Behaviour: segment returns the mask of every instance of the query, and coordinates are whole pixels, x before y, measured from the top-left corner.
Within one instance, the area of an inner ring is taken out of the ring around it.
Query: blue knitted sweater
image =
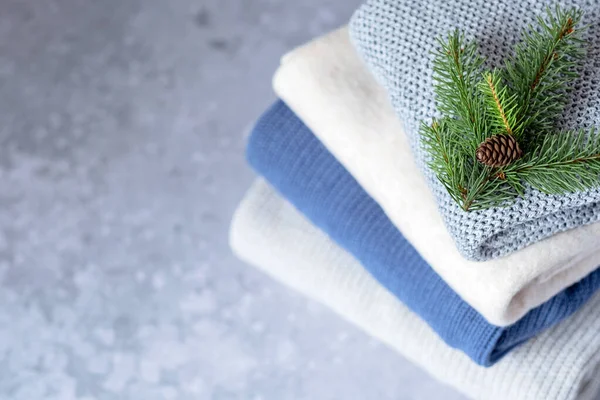
[[[447,285],[418,254],[395,227],[376,203],[281,100],[267,111],[257,123],[250,137],[246,154],[251,165],[297,208],[334,240],[355,256],[375,278],[432,327],[447,344],[464,352],[480,365],[490,366],[515,347],[572,314],[584,304],[600,285],[600,269],[560,293],[546,303],[533,310],[512,326],[501,328],[490,324]]]

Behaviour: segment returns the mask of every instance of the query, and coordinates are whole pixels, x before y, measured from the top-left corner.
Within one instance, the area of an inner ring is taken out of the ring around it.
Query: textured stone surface
[[[232,399],[264,400],[455,399],[462,398],[323,307],[301,297],[234,259],[226,246],[229,217],[253,177],[243,161],[243,134],[257,115],[273,100],[269,81],[282,52],[345,22],[360,0],[315,0],[296,2],[281,0],[107,0],[4,0],[0,5],[0,305],[0,398],[13,400]]]

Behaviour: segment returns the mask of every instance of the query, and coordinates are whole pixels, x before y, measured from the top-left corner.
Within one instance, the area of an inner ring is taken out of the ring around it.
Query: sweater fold
[[[516,349],[489,369],[476,365],[463,353],[446,345],[426,323],[384,288],[348,253],[335,244],[326,234],[315,227],[293,206],[280,197],[274,189],[260,178],[250,189],[235,213],[230,230],[230,242],[235,254],[274,278],[309,297],[322,303],[422,368],[436,378],[474,399],[489,400],[594,400],[600,384],[598,363],[600,359],[600,296],[596,296],[568,320],[550,329]]]
[[[339,161],[361,186],[381,207],[392,222],[429,265],[467,302],[493,324],[507,326],[521,318],[528,312],[595,270],[600,263],[600,223],[585,225],[552,236],[506,256],[486,261],[469,261],[461,255],[444,223],[426,180],[415,161],[403,124],[396,116],[385,91],[368,71],[351,44],[347,29],[343,28],[318,38],[284,55],[272,83],[277,94],[308,127],[333,156]]]
[[[600,284],[600,271],[594,272],[581,281],[560,293],[509,327],[498,327],[487,322],[479,313],[460,298],[433,270],[404,238],[377,204],[317,139],[308,128],[283,102],[279,101],[259,119],[249,139],[247,150],[247,157],[251,165],[303,214],[361,262],[366,270],[428,324],[450,346],[461,350],[480,365],[490,366],[516,347],[572,314],[590,298]]]

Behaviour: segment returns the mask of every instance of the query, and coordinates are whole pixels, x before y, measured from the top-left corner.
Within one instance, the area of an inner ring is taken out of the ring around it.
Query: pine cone
[[[488,138],[478,146],[476,153],[476,157],[479,162],[490,167],[500,167],[505,166],[522,157],[522,152],[518,143],[512,135],[504,134],[498,134]]]

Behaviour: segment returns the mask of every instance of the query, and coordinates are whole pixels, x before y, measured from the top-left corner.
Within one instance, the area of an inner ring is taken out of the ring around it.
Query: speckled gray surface
[[[43,0],[7,0],[0,2],[0,320],[0,399],[22,400],[163,399],[259,400],[458,399],[462,398],[323,307],[292,292],[235,259],[227,248],[227,228],[232,211],[253,178],[243,159],[243,131],[273,99],[269,81],[282,52],[346,21],[360,0],[196,0]]]

